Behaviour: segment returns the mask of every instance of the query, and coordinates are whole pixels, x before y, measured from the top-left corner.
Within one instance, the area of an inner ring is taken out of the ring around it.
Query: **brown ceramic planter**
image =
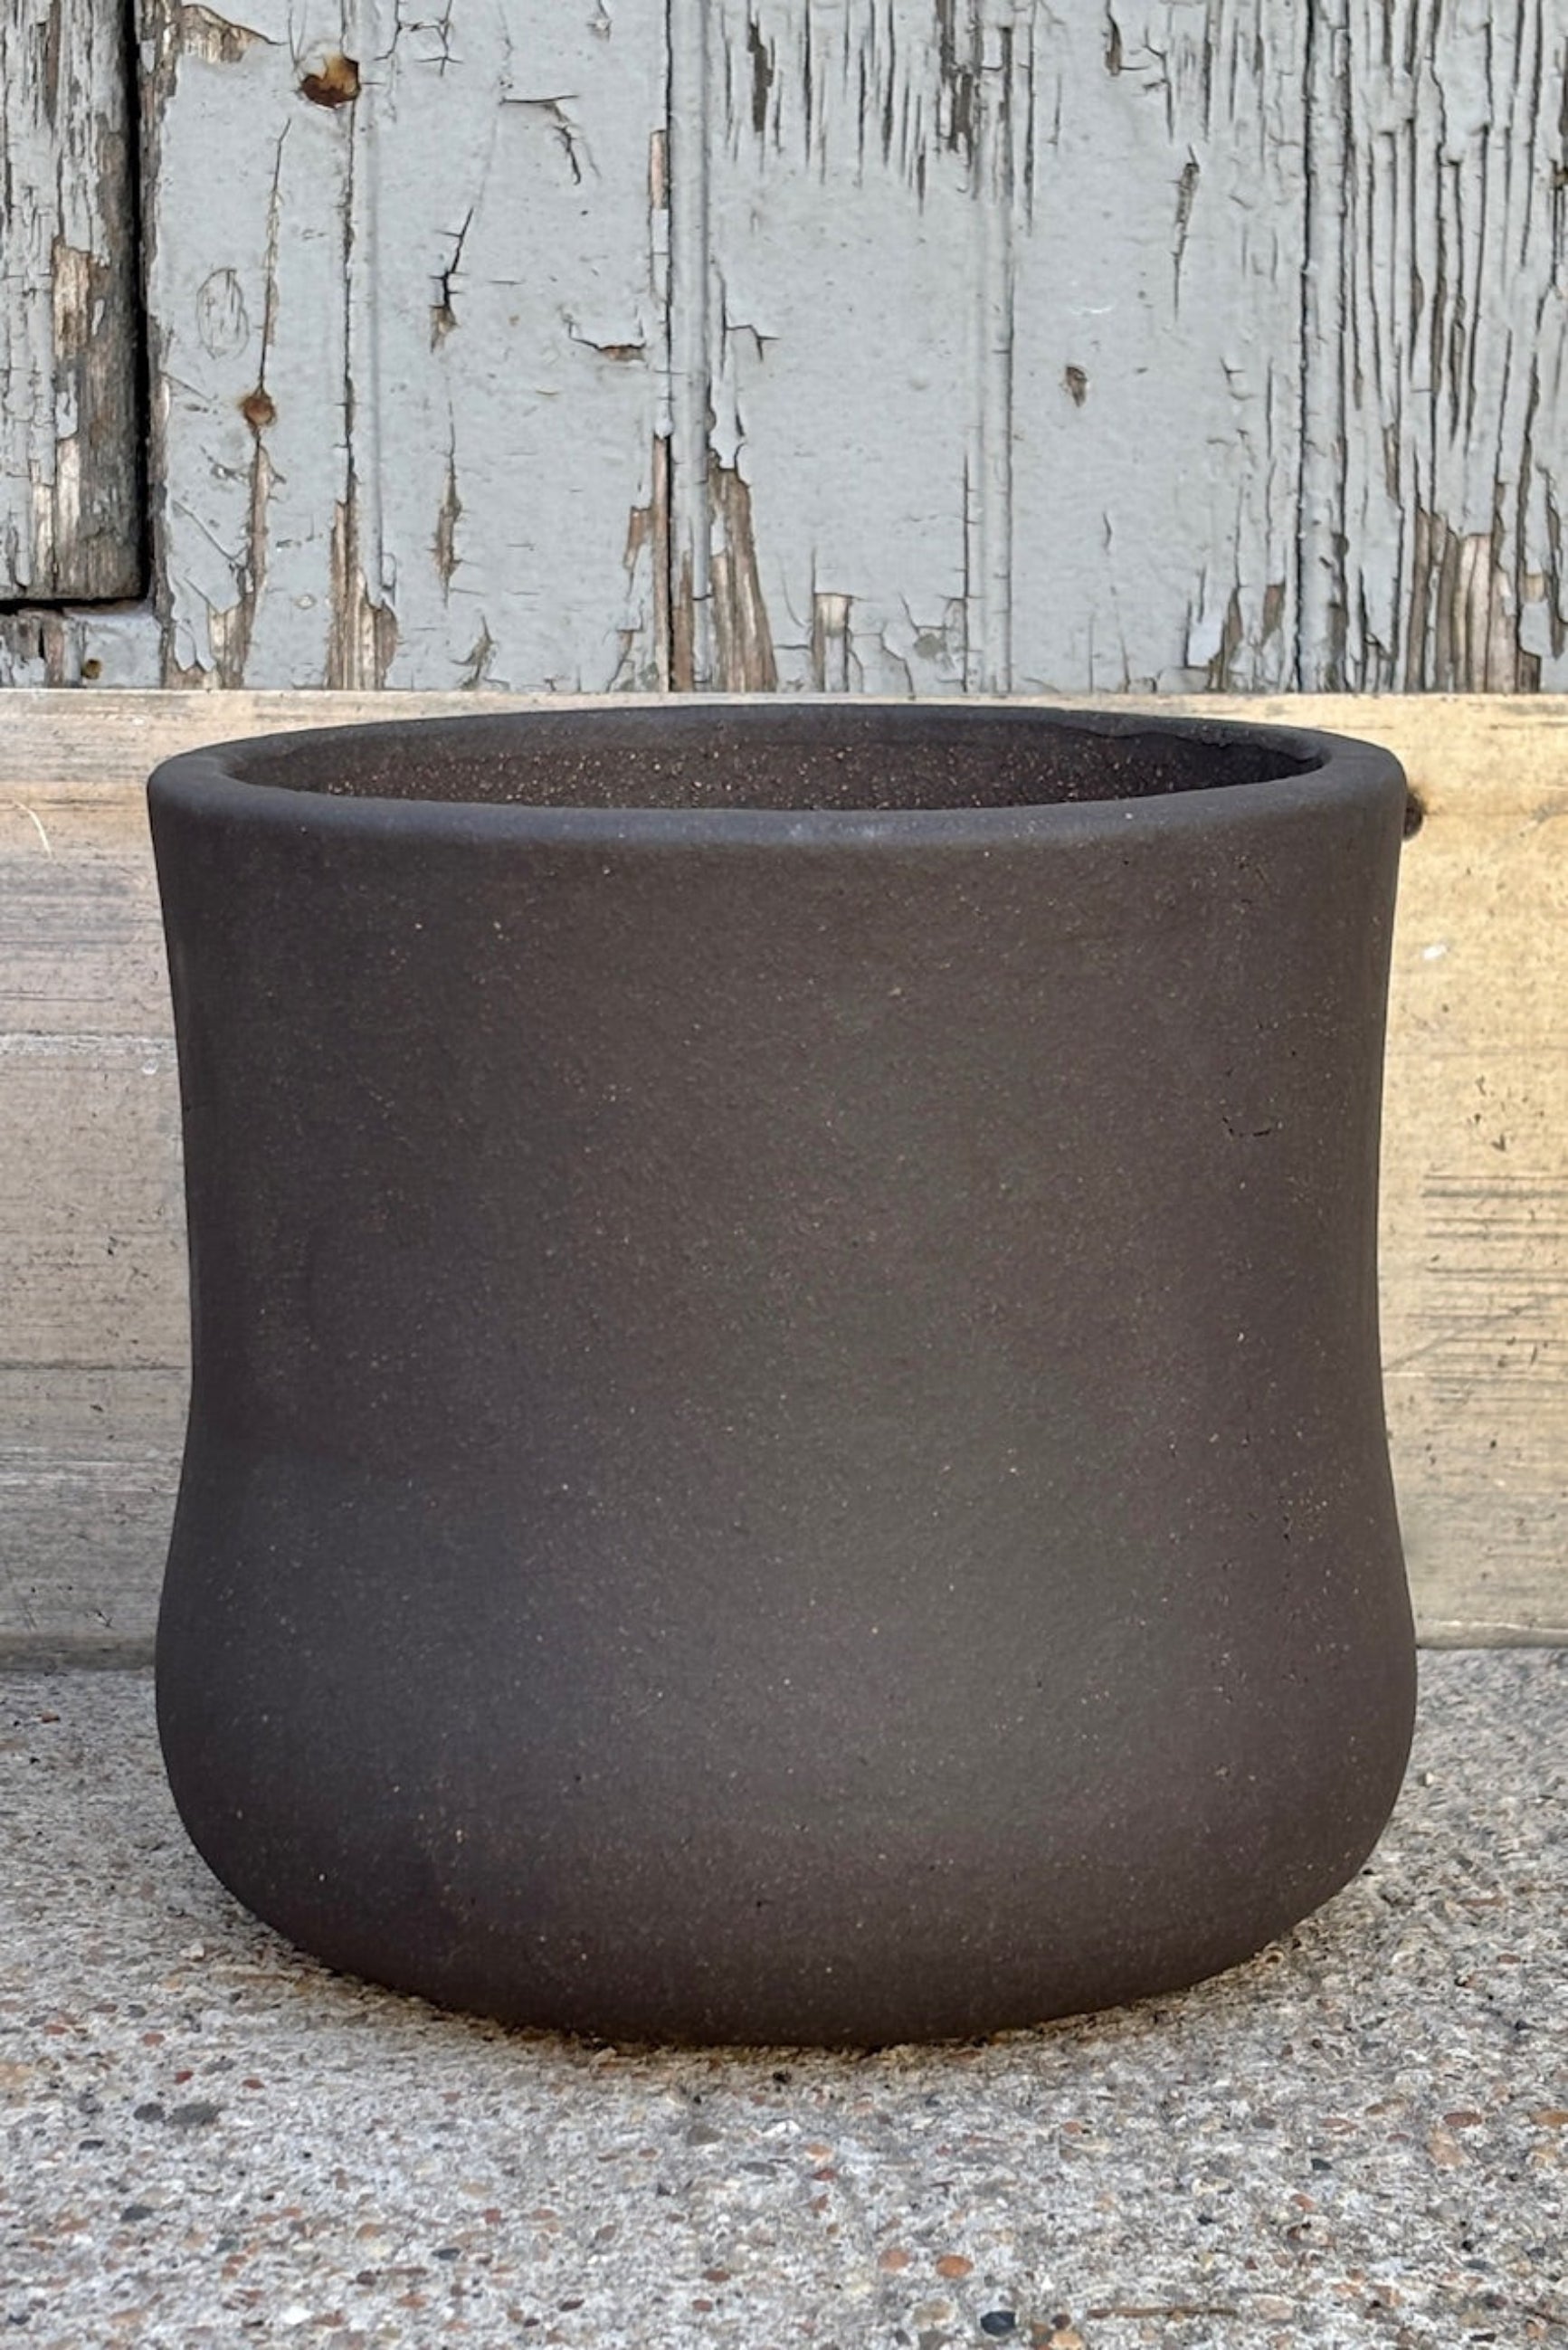
[[[175,1794],[195,1842],[242,1900],[332,1964],[495,2015],[619,2036],[860,2043],[982,2032],[1181,1985],[1256,1951],[1355,1873],[1386,1818],[1407,1752],[1414,1658],[1380,1409],[1374,1203],[1385,984],[1404,788],[1383,752],[1303,733],[1028,710],[839,704],[634,708],[388,725],[234,744],[170,762],[151,786],[181,1047],[193,1284],[195,1394],[159,1638],[160,1723]]]

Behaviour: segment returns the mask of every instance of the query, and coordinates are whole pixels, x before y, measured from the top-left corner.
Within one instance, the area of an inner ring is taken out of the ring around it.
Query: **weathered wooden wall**
[[[182,694],[18,695],[0,743],[0,1648],[123,1651],[150,1634],[173,1486],[184,1392],[185,1326],[175,1076],[141,785],[147,767],[165,752],[230,733],[367,715],[373,698]],[[1385,1138],[1382,1254],[1387,1406],[1412,1579],[1428,1639],[1568,1638],[1568,1073],[1561,1045],[1568,985],[1568,864],[1552,845],[1568,836],[1568,702],[1535,697],[1466,702],[1437,698],[1292,703],[1289,714],[1378,736],[1405,757],[1427,815],[1406,851],[1395,951]]]
[[[130,47],[129,16],[119,0],[5,0],[0,10],[0,605],[132,596],[141,589],[140,342],[134,161],[130,134]]]
[[[557,11],[536,0],[254,0],[238,19],[185,0],[143,0],[157,586],[166,683],[617,690],[660,685],[909,691],[1568,686],[1568,610],[1559,515],[1568,444],[1568,19],[1548,0],[1128,0],[1068,12],[1035,0],[680,0]]]
[[[1026,0],[11,0],[0,24],[7,195],[0,340],[0,682],[604,691],[679,686],[883,691],[1526,690],[1568,686],[1562,509],[1568,453],[1568,16],[1543,0],[1120,0],[1069,11]],[[146,515],[136,513],[138,369],[125,100],[128,11],[137,21],[151,441]],[[41,614],[38,603],[134,593],[146,522],[154,600],[145,619]]]

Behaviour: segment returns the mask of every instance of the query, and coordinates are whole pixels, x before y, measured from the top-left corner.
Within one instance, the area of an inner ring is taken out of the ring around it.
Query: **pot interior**
[[[844,705],[675,704],[410,721],[284,736],[228,748],[225,765],[240,781],[350,797],[604,809],[736,807],[769,811],[895,812],[1025,807],[1071,802],[1135,799],[1296,776],[1322,766],[1323,755],[1289,733],[1223,724],[1012,709],[847,702]]]

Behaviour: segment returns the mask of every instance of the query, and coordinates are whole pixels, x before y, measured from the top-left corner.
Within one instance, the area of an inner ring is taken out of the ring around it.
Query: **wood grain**
[[[1568,699],[1542,697],[1162,701],[1159,706],[1321,724],[1385,742],[1404,759],[1425,815],[1405,854],[1395,947],[1386,1099],[1382,1251],[1387,1407],[1410,1568],[1424,1638],[1441,1642],[1568,1639]],[[0,737],[0,1291],[6,1301],[0,1384],[0,1636],[48,1643],[147,1638],[173,1487],[184,1347],[178,1151],[168,1013],[140,785],[154,760],[201,740],[388,714],[370,691],[356,695],[17,693],[5,705]],[[400,701],[400,715],[524,706],[503,696],[455,694]]]
[[[1016,0],[674,0],[659,10],[521,0],[255,0],[244,9],[140,0],[159,676],[170,685],[918,692],[1568,688],[1563,476],[1568,429],[1568,26],[1553,0],[1498,11],[1471,0],[1113,0],[1097,11]],[[145,655],[105,660],[36,608],[0,617],[0,681],[147,683]],[[18,26],[75,25],[89,0],[18,0]],[[41,245],[28,284],[69,285]],[[10,111],[41,120],[36,70]]]
[[[130,70],[128,11],[114,0],[5,0],[0,10],[0,601],[125,597],[140,592],[142,549],[134,183],[127,113]]]
[[[1562,517],[1568,493],[1568,22],[1557,0],[1522,0],[1505,9],[1452,0],[1323,0],[1314,10],[1311,110],[1314,130],[1306,347],[1302,683],[1334,690],[1560,690],[1568,685],[1568,579],[1564,578]]]

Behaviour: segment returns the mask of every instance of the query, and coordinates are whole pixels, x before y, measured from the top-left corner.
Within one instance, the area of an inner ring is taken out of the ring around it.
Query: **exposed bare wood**
[[[1563,517],[1568,492],[1568,21],[1556,0],[1524,0],[1506,8],[1419,0],[1319,0],[1314,14],[1312,270],[1308,279],[1303,681],[1329,689],[1506,691],[1568,686],[1568,581],[1563,569]]]
[[[130,69],[128,12],[112,0],[5,0],[0,10],[0,599],[93,598],[134,596],[141,584],[138,291],[131,158],[127,117]]]
[[[1388,1409],[1413,1584],[1425,1638],[1446,1641],[1568,1638],[1568,1080],[1561,1008],[1568,1000],[1568,699],[1318,698],[1198,706],[1331,726],[1385,741],[1405,759],[1426,815],[1405,856],[1390,1020],[1383,1190],[1384,1326]],[[175,1096],[141,781],[154,760],[200,740],[388,714],[378,695],[91,693],[16,693],[0,723],[0,1291],[7,1299],[0,1462],[0,1627],[102,1639],[106,1622],[138,1638],[150,1627],[174,1464],[183,1345]],[[815,609],[814,660],[828,691],[843,681],[850,614],[826,594]],[[503,697],[456,693],[400,701],[400,715],[523,705]],[[54,1478],[66,1533],[47,1551]],[[88,1530],[106,1511],[98,1555]]]
[[[177,1091],[171,1044],[166,1035],[107,1035],[79,1030],[58,1035],[25,1034],[0,1038],[0,1091],[5,1142],[0,1164],[0,1292],[5,1297],[5,1359],[96,1367],[101,1360],[150,1367],[177,1362],[183,1341],[182,1253],[178,1231]]]
[[[30,793],[40,785],[86,786],[97,795],[89,805],[108,806],[111,795],[130,795],[130,818],[145,830],[139,797],[152,764],[186,748],[260,733],[423,716],[452,716],[538,706],[554,707],[595,697],[518,696],[495,691],[426,693],[387,702],[374,692],[236,691],[221,695],[189,690],[107,694],[85,691],[67,697],[21,691],[0,704],[0,791]]]

